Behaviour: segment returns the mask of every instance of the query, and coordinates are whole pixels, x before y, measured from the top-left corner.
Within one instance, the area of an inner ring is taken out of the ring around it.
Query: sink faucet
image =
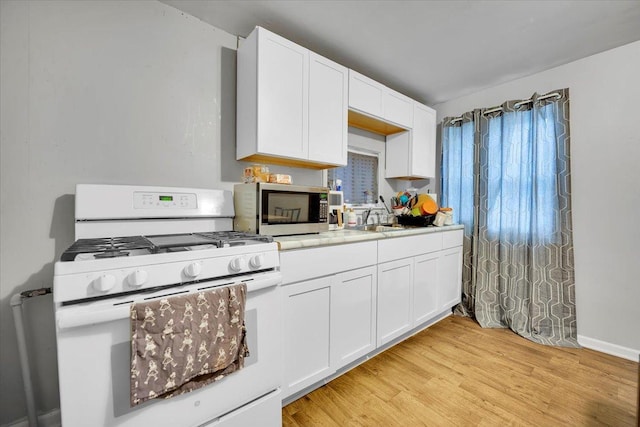
[[[362,216],[363,220],[363,225],[365,225],[368,223],[368,219],[370,215],[371,211],[371,209],[368,209],[364,211],[363,212]]]
[[[377,210],[375,213],[378,226],[380,224],[381,224],[380,218],[380,214]]]

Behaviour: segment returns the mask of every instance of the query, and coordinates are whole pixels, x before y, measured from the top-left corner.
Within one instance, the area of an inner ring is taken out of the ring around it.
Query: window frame
[[[373,204],[345,203],[346,207],[380,207],[379,196],[382,193],[383,185],[386,181],[384,172],[386,163],[385,152],[385,142],[367,140],[366,142],[362,141],[349,141],[347,151],[353,153],[375,157],[378,159],[377,178],[378,194],[374,195],[375,198]],[[328,186],[328,170],[323,170],[323,181],[325,186]]]

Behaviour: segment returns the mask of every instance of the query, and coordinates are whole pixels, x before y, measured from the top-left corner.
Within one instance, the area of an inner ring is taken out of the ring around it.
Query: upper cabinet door
[[[347,114],[349,94],[348,89],[348,69],[313,52],[309,52],[309,154],[309,159],[318,162],[337,165],[347,165]]]
[[[386,169],[385,174],[386,178],[414,179],[435,178],[435,163],[436,151],[435,147],[436,127],[436,115],[435,110],[414,101],[413,127],[411,131],[387,136],[386,142]]]
[[[266,30],[259,28],[258,53],[258,134],[258,151],[274,155],[304,159],[308,158],[308,127],[307,104],[309,83],[308,78],[309,50],[300,46]]]
[[[383,104],[384,108],[384,119],[397,124],[408,129],[413,128],[414,114],[414,101],[408,97],[390,89],[386,88]]]
[[[436,114],[435,110],[416,102],[414,105],[414,117],[411,154],[409,158],[411,174],[415,176],[433,178],[436,173],[435,159],[436,155]]]
[[[302,47],[260,27],[256,28],[239,47],[237,54],[237,74],[236,159],[245,161],[320,169],[347,165],[347,147],[348,69],[317,55]]]
[[[384,115],[383,102],[385,90],[385,86],[363,75],[352,70],[349,70],[349,108],[354,109],[372,116],[381,117]]]

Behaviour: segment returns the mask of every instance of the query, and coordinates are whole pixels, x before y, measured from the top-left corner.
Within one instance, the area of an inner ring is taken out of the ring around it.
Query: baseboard
[[[637,350],[625,347],[588,337],[578,335],[577,338],[580,345],[587,348],[604,353],[636,362],[639,362],[640,350]]]
[[[37,416],[38,422],[39,427],[61,427],[61,417],[59,409],[55,409],[51,411]],[[11,423],[3,425],[2,427],[29,427],[27,416]]]

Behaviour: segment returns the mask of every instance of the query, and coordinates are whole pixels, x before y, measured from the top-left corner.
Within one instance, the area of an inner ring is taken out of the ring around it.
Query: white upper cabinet
[[[375,118],[381,119],[385,122],[391,123],[402,127],[396,131],[404,129],[411,129],[413,122],[413,100],[353,70],[349,70],[349,108],[356,111]]]
[[[349,70],[349,125],[386,136],[386,161],[385,178],[422,179],[435,177],[435,161],[436,115],[434,110],[371,79],[353,70]]]
[[[333,165],[347,164],[347,137],[348,81],[348,69],[313,52],[309,52],[309,119],[308,156],[310,160]]]
[[[430,178],[435,177],[435,166],[436,116],[435,110],[414,101],[413,106],[413,125],[411,130],[387,136],[386,143],[386,161],[385,178],[415,179]]]
[[[409,154],[410,158],[410,171],[412,176],[434,178],[436,173],[436,110],[416,102],[414,104],[414,120],[412,132],[413,133],[411,150]]]
[[[260,27],[256,28],[237,50],[237,159],[242,160],[322,169],[326,167],[347,165],[347,135],[348,69],[319,56],[300,46]]]
[[[395,123],[403,127],[410,129],[412,128],[414,120],[414,101],[410,98],[406,96],[387,88],[384,98],[384,116],[385,120]]]
[[[349,70],[349,108],[358,110],[369,115],[382,118],[384,116],[383,103],[385,86],[353,70]]]
[[[304,102],[308,95],[308,51],[300,46],[272,33],[265,31],[258,32],[257,84],[258,94],[257,99],[258,125],[257,132],[260,144],[259,151],[275,155],[298,158],[308,158],[308,147],[305,141],[305,135],[308,131],[308,118],[304,112],[305,108]]]

